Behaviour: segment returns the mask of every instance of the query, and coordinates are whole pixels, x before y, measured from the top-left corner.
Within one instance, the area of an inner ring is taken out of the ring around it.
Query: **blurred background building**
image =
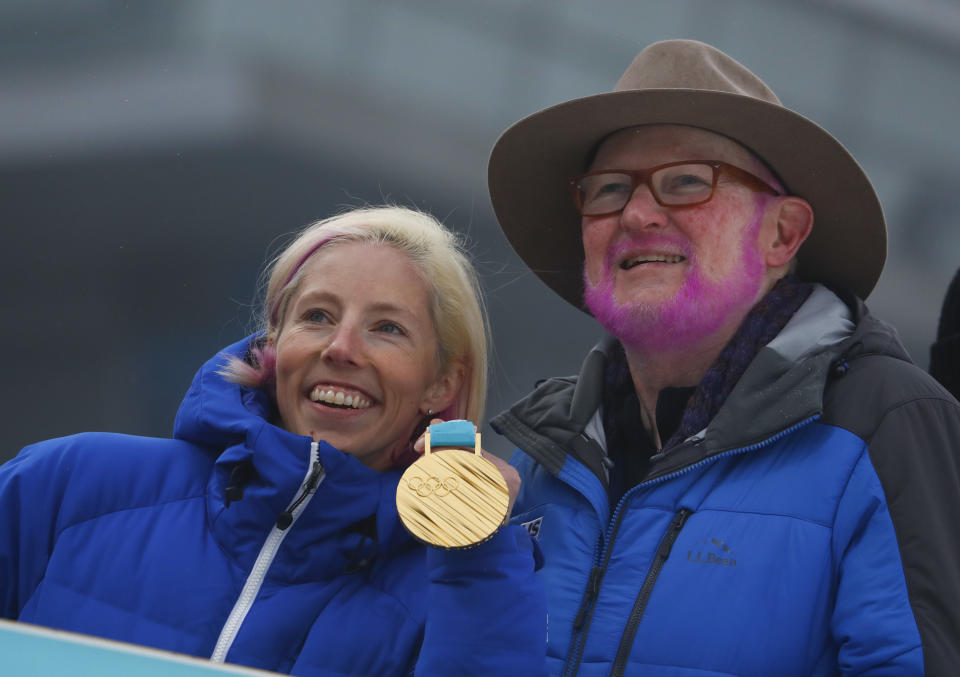
[[[428,209],[468,236],[487,291],[495,338],[489,413],[505,408],[545,376],[572,373],[600,333],[590,320],[553,296],[516,258],[496,225],[486,191],[486,156],[500,132],[521,117],[564,100],[609,90],[638,50],[656,40],[683,36],[710,42],[746,64],[773,87],[785,104],[827,128],[851,150],[872,178],[886,210],[890,235],[888,264],[869,307],[896,326],[916,361],[925,367],[943,293],[960,260],[960,135],[953,130],[960,107],[960,6],[951,0],[681,0],[672,3],[604,0],[286,0],[166,0],[159,2],[1,0],[0,5],[0,275],[7,344],[0,461],[32,441],[89,429],[168,436],[180,399],[201,362],[251,329],[261,267],[291,231],[344,207],[389,201]],[[502,455],[510,449],[491,433],[485,444]]]

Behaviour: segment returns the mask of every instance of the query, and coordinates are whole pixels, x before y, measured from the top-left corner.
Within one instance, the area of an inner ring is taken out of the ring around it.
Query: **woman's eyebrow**
[[[366,306],[366,310],[374,312],[397,313],[410,317],[416,317],[416,313],[411,310],[407,306],[387,301],[379,301]]]
[[[417,315],[406,305],[390,301],[377,301],[363,307],[365,312],[397,313],[409,317],[414,317]],[[334,292],[323,290],[315,290],[305,292],[296,300],[295,305],[320,301],[332,302],[338,304],[342,304],[342,297]]]
[[[298,295],[289,302],[289,309],[299,308],[306,304],[322,303],[329,304],[339,307],[343,305],[342,297],[332,292],[321,290],[306,291]]]

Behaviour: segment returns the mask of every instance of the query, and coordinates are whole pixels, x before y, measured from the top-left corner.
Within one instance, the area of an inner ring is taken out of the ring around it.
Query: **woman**
[[[263,331],[216,356],[200,369],[177,414],[173,440],[90,433],[32,445],[0,469],[0,569],[2,616],[297,675],[525,674],[538,672],[543,659],[546,607],[533,577],[534,561],[529,536],[519,527],[505,527],[487,542],[467,551],[439,551],[417,544],[399,523],[395,505],[396,484],[419,436],[431,417],[481,419],[485,394],[486,333],[475,274],[450,233],[428,215],[389,206],[350,212],[309,226],[272,264],[264,307]],[[491,457],[506,475],[509,466]]]

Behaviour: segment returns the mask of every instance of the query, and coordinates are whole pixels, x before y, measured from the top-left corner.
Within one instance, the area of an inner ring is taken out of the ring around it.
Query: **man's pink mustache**
[[[648,253],[673,254],[680,254],[689,260],[693,258],[693,252],[689,242],[682,238],[663,235],[634,235],[626,239],[617,242],[607,250],[604,261],[604,271],[607,275],[618,266],[620,261],[632,252],[641,251]]]

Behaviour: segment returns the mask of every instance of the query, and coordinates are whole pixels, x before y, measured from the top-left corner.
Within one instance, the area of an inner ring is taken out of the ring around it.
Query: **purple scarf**
[[[786,276],[777,282],[774,286],[750,311],[733,337],[724,348],[717,359],[705,374],[688,402],[679,426],[664,446],[665,450],[678,444],[688,437],[702,430],[716,414],[760,349],[775,338],[811,293],[814,286],[793,276]]]

